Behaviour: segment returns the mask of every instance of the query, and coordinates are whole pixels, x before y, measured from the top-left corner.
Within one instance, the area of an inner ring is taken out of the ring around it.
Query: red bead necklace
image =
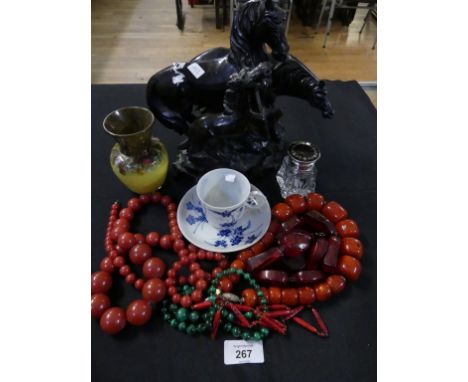
[[[178,227],[176,214],[177,206],[169,196],[156,192],[150,195],[142,195],[130,199],[125,208],[121,209],[117,202],[112,205],[104,243],[107,256],[100,263],[100,271],[93,273],[91,279],[92,301],[91,305],[92,317],[100,320],[101,329],[108,334],[115,334],[119,332],[125,327],[127,322],[133,325],[143,325],[151,318],[152,310],[152,304],[158,303],[164,299],[167,291],[174,303],[179,303],[185,307],[190,307],[194,303],[200,302],[211,278],[228,267],[229,263],[225,256],[219,253],[206,252],[191,244],[187,246]],[[156,204],[161,203],[167,211],[170,234],[161,235],[157,232],[150,232],[145,236],[139,233],[130,233],[130,225],[136,213],[151,202]],[[112,273],[118,273],[127,283],[133,285],[137,290],[141,290],[143,299],[136,300],[129,304],[126,311],[119,307],[112,307],[107,293],[112,286]],[[152,255],[152,248],[158,246],[166,250],[171,250],[179,256],[179,260],[174,262],[171,269],[167,272],[167,279],[162,280],[166,272],[166,264],[160,259]],[[198,261],[214,261],[218,264],[211,272],[204,271]],[[181,287],[187,284],[193,285],[195,289],[191,294],[182,296],[177,290],[177,286]],[[127,257],[131,264],[142,267],[143,278],[138,278],[127,263]],[[183,266],[188,266],[190,273],[188,277],[179,276],[176,281],[176,276]]]

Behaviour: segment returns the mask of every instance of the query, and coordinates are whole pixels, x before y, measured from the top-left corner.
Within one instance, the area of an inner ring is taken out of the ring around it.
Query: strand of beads
[[[101,270],[92,274],[92,317],[100,320],[102,330],[110,334],[116,334],[124,328],[127,322],[133,325],[142,325],[150,319],[153,305],[163,300],[167,291],[173,302],[181,304],[184,309],[189,307],[193,304],[201,301],[211,279],[228,267],[230,262],[220,253],[206,252],[189,243],[187,247],[178,228],[176,214],[177,206],[169,196],[156,193],[131,198],[122,210],[118,202],[112,204],[104,243],[107,256],[100,263]],[[130,232],[130,225],[135,216],[148,203],[161,204],[166,208],[170,233],[162,235],[154,231],[145,235]],[[112,286],[112,278],[111,274],[116,272],[137,289],[141,291],[143,299],[132,302],[126,310],[118,307],[112,307],[107,293]],[[162,280],[166,272],[166,265],[162,260],[152,255],[152,250],[154,246],[159,246],[163,249],[173,251],[179,256],[179,260],[175,262],[167,273],[167,277],[164,282]],[[216,267],[210,272],[203,270],[197,261],[217,261]],[[138,278],[131,270],[130,265],[142,267],[143,278]],[[188,266],[191,274],[187,277],[181,275],[176,278],[177,274],[183,266]],[[208,316],[204,315],[205,321]]]
[[[152,255],[152,248],[158,245],[165,250],[171,249],[181,256],[188,252],[177,224],[176,214],[177,206],[169,196],[157,192],[132,198],[128,202],[126,208],[121,209],[118,202],[113,203],[110,214],[104,243],[107,256],[100,263],[100,271],[91,274],[91,311],[92,317],[100,320],[101,329],[108,334],[115,334],[119,332],[126,326],[127,322],[138,327],[148,322],[152,314],[153,305],[163,300],[166,295],[166,285],[162,280],[166,270],[166,265],[162,260]],[[161,235],[157,232],[151,232],[145,235],[130,232],[130,224],[136,213],[151,202],[156,204],[160,203],[166,208],[169,222],[170,234]],[[138,299],[130,303],[126,310],[119,307],[111,307],[111,303],[107,294],[112,286],[112,273],[118,270],[119,275],[125,278],[125,282],[134,286],[137,290],[141,290],[143,299]],[[127,255],[131,263],[142,267],[143,278],[137,278],[135,273],[131,272],[131,267],[125,263]]]
[[[219,285],[220,280],[224,277],[234,275],[239,276],[249,283],[254,290],[259,298],[259,302],[261,306],[260,311],[264,313],[268,312],[267,301],[257,282],[253,279],[251,275],[239,269],[233,268],[229,268],[217,274],[208,290],[209,296],[207,300],[211,302],[212,306],[208,312],[208,318],[212,325],[212,338],[216,338],[219,326],[224,322],[223,329],[237,338],[241,338],[245,340],[261,340],[269,334],[269,329],[260,326],[258,321],[249,322],[248,319],[258,319],[255,313],[250,311],[250,309],[243,314],[240,310],[241,306],[231,302],[223,295]]]
[[[205,252],[201,249],[196,252],[191,252],[186,256],[181,256],[179,260],[173,263],[172,267],[168,272],[165,282],[168,289],[168,294],[174,304],[180,304],[183,308],[188,308],[194,303],[202,301],[203,297],[203,293],[207,288],[212,277],[228,267],[228,262],[225,256],[220,253]],[[202,269],[198,261],[213,261],[217,263],[217,267],[215,267],[216,273],[210,273]],[[191,293],[182,296],[177,290],[177,285],[183,286],[188,284],[194,287]],[[182,276],[176,276],[183,267],[188,267],[190,273],[188,277]]]
[[[299,222],[296,216],[300,216],[310,211],[323,216],[331,226],[338,243],[337,249],[338,253],[336,267],[332,274],[326,274],[323,280],[314,284],[297,287],[291,286],[284,287],[276,286],[265,287],[261,288],[270,304],[281,304],[289,306],[304,305],[310,305],[316,301],[325,301],[338,294],[345,288],[347,281],[357,282],[362,269],[360,261],[363,255],[363,245],[358,238],[360,233],[356,222],[348,218],[348,213],[341,205],[334,201],[327,202],[321,194],[311,193],[305,197],[296,194],[288,196],[285,201],[277,204],[272,209],[272,219],[268,231],[259,242],[247,249],[239,252],[235,260],[231,263],[231,267],[235,267],[239,269],[245,269],[248,260],[271,248],[281,230],[285,229],[292,222]],[[250,292],[250,301],[255,301],[256,297]]]
[[[209,321],[207,323],[207,317],[206,313],[201,314],[194,310],[190,311],[186,308],[185,308],[173,303],[171,305],[167,299],[162,302],[163,304],[162,311],[164,320],[169,323],[170,326],[179,330],[180,331],[190,335],[194,335],[205,332],[210,328]]]

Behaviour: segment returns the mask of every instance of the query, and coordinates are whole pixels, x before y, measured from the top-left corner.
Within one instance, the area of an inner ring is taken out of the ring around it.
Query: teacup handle
[[[267,201],[267,199],[264,194],[257,190],[252,190],[254,191],[251,191],[247,199],[246,206],[253,209],[257,209],[262,207]]]

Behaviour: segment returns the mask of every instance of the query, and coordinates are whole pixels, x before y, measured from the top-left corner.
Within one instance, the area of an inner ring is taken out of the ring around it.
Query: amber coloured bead
[[[281,292],[281,288],[277,287],[270,287],[268,291],[269,301],[270,304],[281,304],[282,293]]]
[[[263,237],[261,240],[261,241],[264,245],[264,248],[267,249],[273,244],[275,237],[275,235],[271,232],[267,232]]]
[[[339,272],[349,280],[353,282],[357,281],[360,275],[362,269],[360,261],[355,258],[350,256],[345,255],[341,256],[338,262],[338,268]]]
[[[349,219],[346,219],[342,220],[336,224],[336,228],[339,235],[344,238],[345,237],[351,237],[358,238],[360,234],[358,225],[357,224],[354,220]]]
[[[289,306],[293,306],[297,305],[298,301],[298,293],[296,288],[283,288],[281,292],[281,303]]]
[[[294,214],[300,214],[306,211],[307,209],[307,203],[305,199],[302,195],[298,194],[293,194],[288,196],[285,200],[285,201],[292,209]]]
[[[265,249],[265,245],[261,240],[255,244],[251,247],[251,251],[255,254],[259,254],[263,252]]]
[[[242,290],[242,295],[244,304],[250,307],[254,307],[257,303],[257,295],[254,289],[250,288],[249,288]]]
[[[360,261],[362,257],[364,252],[363,246],[360,240],[355,238],[349,237],[347,237],[342,239],[340,247],[340,254],[343,255],[348,255],[354,257]]]
[[[235,259],[231,264],[231,268],[235,268],[237,269],[244,270],[245,268],[245,263],[242,261],[238,259]]]
[[[325,301],[329,299],[332,295],[332,291],[329,285],[325,282],[326,283],[321,283],[315,286],[314,287],[315,294],[317,301]]]
[[[269,304],[270,303],[269,298],[269,293],[268,288],[264,287],[261,287],[260,289],[263,293],[266,300],[267,300],[267,304]]]
[[[315,300],[315,293],[313,288],[311,287],[301,287],[297,289],[299,302],[300,305],[308,305],[312,304]]]
[[[330,275],[326,280],[326,282],[330,287],[333,294],[337,294],[341,292],[345,287],[346,283],[346,279],[343,276],[339,275]]]
[[[325,204],[325,200],[323,196],[321,194],[315,193],[309,193],[306,198],[308,210],[315,210],[320,211]]]
[[[347,216],[347,212],[341,205],[334,201],[330,201],[324,205],[321,212],[326,217],[335,224],[341,220],[345,219]]]
[[[114,335],[121,331],[126,325],[126,316],[125,312],[122,308],[118,307],[113,307],[107,309],[102,315],[100,319],[100,326],[103,331],[108,334]]]
[[[152,314],[152,310],[150,305],[147,301],[141,300],[136,300],[131,302],[127,308],[126,313],[126,318],[128,322],[132,325],[136,326],[140,326],[146,324],[150,319]]]
[[[240,252],[237,257],[237,259],[243,262],[244,262],[254,255],[252,251],[248,250],[245,250],[245,251]]]
[[[286,220],[292,216],[293,215],[293,211],[291,207],[288,204],[284,203],[278,203],[273,207],[272,212],[273,216],[277,218],[281,222]]]
[[[280,229],[281,227],[280,223],[278,220],[274,219],[273,218],[269,225],[268,232],[270,232],[274,234],[272,235],[276,235]]]

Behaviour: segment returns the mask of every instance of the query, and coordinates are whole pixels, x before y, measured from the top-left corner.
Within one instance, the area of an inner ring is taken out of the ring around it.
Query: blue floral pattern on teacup
[[[184,225],[188,228],[192,235],[199,237],[203,243],[207,244],[215,249],[216,248],[232,251],[238,250],[238,248],[247,246],[257,241],[264,232],[270,221],[263,220],[259,220],[255,215],[247,216],[238,222],[231,220],[221,224],[221,228],[217,229],[211,226],[208,222],[204,209],[194,191],[182,204],[183,208],[183,218]]]

